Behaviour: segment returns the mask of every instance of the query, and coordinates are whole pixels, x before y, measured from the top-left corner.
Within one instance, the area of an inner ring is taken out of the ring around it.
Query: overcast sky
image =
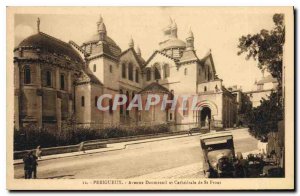
[[[140,46],[143,57],[147,60],[152,53],[159,48],[158,43],[163,40],[163,36],[162,30],[169,22],[169,16],[176,21],[178,29],[178,38],[185,41],[190,26],[195,36],[195,47],[198,57],[202,58],[211,48],[218,77],[222,79],[225,86],[235,85],[242,86],[243,90],[252,90],[255,79],[259,79],[262,75],[260,71],[257,67],[257,63],[252,60],[246,61],[244,55],[237,57],[237,51],[238,39],[243,35],[258,33],[262,29],[270,29],[274,27],[272,17],[274,13],[257,11],[249,12],[244,8],[238,8],[229,11],[225,9],[207,8],[177,8],[173,7],[127,8],[106,8],[81,9],[79,13],[71,10],[60,12],[65,14],[54,14],[51,12],[40,14],[24,14],[15,16],[15,45],[28,36],[37,32],[36,27],[36,21],[38,16],[41,20],[40,29],[43,32],[67,42],[71,39],[80,45],[96,33],[96,23],[102,14],[108,35],[125,51],[128,47],[128,43],[131,36],[133,37],[135,44]]]

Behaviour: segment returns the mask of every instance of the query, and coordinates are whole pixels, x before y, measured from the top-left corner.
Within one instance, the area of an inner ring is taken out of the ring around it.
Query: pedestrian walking
[[[24,178],[26,179],[30,179],[31,177],[31,172],[32,174],[31,170],[31,166],[30,155],[34,152],[30,151],[28,153],[27,152],[23,158],[24,168]]]
[[[83,151],[83,153],[85,153],[84,144],[84,142],[81,142],[79,146],[78,152],[79,151]]]
[[[35,180],[37,177],[37,167],[38,165],[37,160],[38,160],[37,156],[32,153],[34,152],[32,152],[29,157],[30,163],[30,177],[34,176],[33,177]]]
[[[37,146],[36,151],[36,156],[38,159],[42,159],[41,158],[42,151],[40,146],[41,145]]]

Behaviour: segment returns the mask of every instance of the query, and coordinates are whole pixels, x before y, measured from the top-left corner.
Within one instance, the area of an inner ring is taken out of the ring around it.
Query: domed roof
[[[73,49],[71,45],[51,36],[41,32],[38,32],[38,33],[28,37],[21,42],[18,46],[19,47],[31,47],[38,48],[42,50],[45,50],[49,52],[54,53],[61,55],[64,55],[75,61],[81,62],[83,61],[79,54]]]
[[[100,14],[100,18],[97,24],[97,33],[93,35],[92,36],[91,38],[86,41],[85,40],[81,46],[81,47],[86,53],[92,57],[92,56],[101,54],[105,54],[109,55],[113,57],[118,57],[121,53],[121,49],[116,43],[116,42],[107,35],[107,31],[102,17]],[[90,45],[91,47],[88,46]]]
[[[186,47],[186,43],[183,41],[177,38],[172,38],[167,40],[163,42],[162,42],[159,44],[162,51],[163,50],[173,48],[184,48]]]
[[[84,49],[85,47],[86,46],[91,44],[100,49],[98,49],[90,51],[85,51],[90,55],[94,55],[99,54],[100,51],[116,57],[120,55],[121,54],[121,50],[119,46],[117,45],[115,41],[110,38],[110,37],[106,35],[104,38],[104,40],[100,40],[100,38],[99,34],[94,34],[88,41],[84,42],[81,46],[82,49],[86,50],[88,49]],[[101,44],[98,43],[103,43]],[[87,48],[89,48],[88,46]]]
[[[96,34],[95,34],[85,41],[84,40],[83,45],[92,43],[96,43],[100,41],[100,37],[98,33]],[[113,39],[108,36],[105,36],[105,40],[108,44],[119,47]]]

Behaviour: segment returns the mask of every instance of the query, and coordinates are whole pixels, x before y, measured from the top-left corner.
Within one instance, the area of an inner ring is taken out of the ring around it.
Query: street
[[[125,149],[120,150],[83,155],[42,161],[39,162],[38,169],[38,178],[43,179],[82,179],[86,178],[91,179],[106,179],[143,178],[191,178],[202,177],[202,153],[199,144],[199,135],[184,137],[138,144],[128,145]],[[232,130],[234,137],[235,152],[249,152],[257,149],[257,140],[249,135],[247,129]],[[15,165],[15,178],[24,178],[23,164]]]

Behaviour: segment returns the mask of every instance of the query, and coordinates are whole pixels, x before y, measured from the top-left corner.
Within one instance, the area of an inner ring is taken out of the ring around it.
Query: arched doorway
[[[208,107],[204,107],[200,109],[199,112],[199,122],[201,127],[208,127],[208,124],[211,119],[211,109]]]

